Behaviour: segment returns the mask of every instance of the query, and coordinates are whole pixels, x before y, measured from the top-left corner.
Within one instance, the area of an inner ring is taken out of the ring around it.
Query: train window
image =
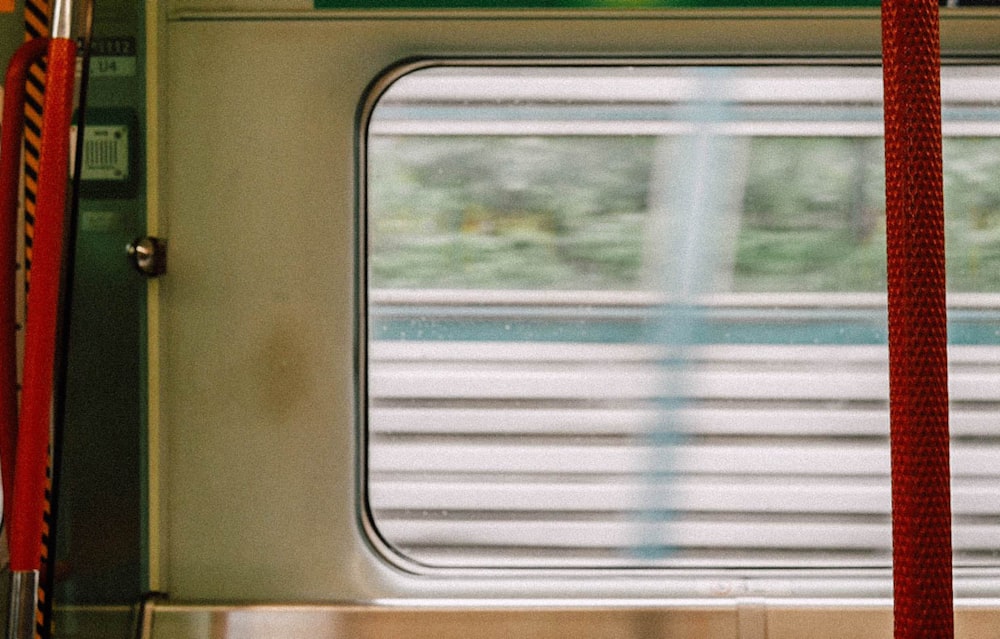
[[[875,567],[890,563],[888,416],[880,69],[870,66],[476,65],[447,62],[396,74],[367,115],[362,155],[367,243],[367,344],[366,507],[378,542],[400,561],[422,567]],[[959,565],[997,563],[1000,452],[987,408],[999,401],[1000,336],[996,330],[1000,287],[1000,130],[996,125],[996,69],[952,65],[945,72],[945,170],[951,313],[955,545]]]

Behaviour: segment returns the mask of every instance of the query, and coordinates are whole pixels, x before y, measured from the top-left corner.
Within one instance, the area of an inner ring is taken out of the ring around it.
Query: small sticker
[[[131,77],[136,75],[137,65],[137,53],[135,37],[109,37],[107,38],[96,38],[91,43],[90,73],[91,77]]]
[[[80,215],[80,230],[86,232],[107,232],[115,230],[120,227],[121,214],[113,211],[82,211]]]
[[[136,41],[134,37],[105,37],[103,38],[95,38],[91,41],[90,46],[92,56],[97,57],[114,57],[118,56],[127,57],[135,57],[137,54]]]
[[[114,56],[101,56],[97,57],[92,57],[90,63],[90,73],[91,77],[101,78],[114,77],[130,77],[135,76],[137,66],[135,57]]]

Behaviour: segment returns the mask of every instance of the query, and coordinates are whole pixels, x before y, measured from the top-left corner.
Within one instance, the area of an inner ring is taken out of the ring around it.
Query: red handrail
[[[894,612],[896,639],[933,639],[954,637],[949,447],[946,299],[941,124],[939,15],[938,0],[882,0],[885,119],[886,190],[892,486]]]
[[[52,38],[49,43],[33,251],[31,291],[28,300],[22,397],[15,468],[14,499],[14,518],[10,527],[11,571],[37,570],[39,566],[45,495],[45,479],[50,431],[61,279],[64,226],[69,160],[76,50],[74,41],[67,38]]]
[[[69,171],[70,135],[76,62],[76,43],[67,37],[31,40],[19,49],[8,68],[0,158],[0,236],[0,422],[0,459],[4,496],[4,518],[8,534],[12,580],[7,636],[12,639],[26,639],[35,635],[35,614],[44,529],[46,474],[51,427],[63,261],[64,222]],[[32,284],[28,302],[24,352],[23,388],[18,411],[16,384],[16,324],[15,281],[17,214],[21,142],[24,126],[25,80],[31,64],[45,52],[48,58],[32,243],[33,267]]]
[[[18,194],[21,157],[21,142],[24,126],[25,82],[31,65],[40,60],[47,50],[48,38],[39,38],[23,44],[11,59],[6,73],[0,145],[0,473],[4,498],[3,503],[3,520],[8,526],[12,520],[15,450],[18,430],[16,328],[16,270]]]

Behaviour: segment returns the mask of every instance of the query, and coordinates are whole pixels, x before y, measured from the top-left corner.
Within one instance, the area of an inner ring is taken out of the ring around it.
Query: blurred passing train
[[[84,165],[56,546],[56,636],[227,637],[880,637],[892,634],[892,597],[882,89],[878,2],[525,2],[515,8],[476,1],[171,0],[135,8],[125,1],[97,14],[89,127],[116,137],[122,172]],[[944,176],[948,264],[955,589],[959,636],[994,637],[1000,613],[1000,10],[942,6]],[[139,235],[170,251],[166,273],[145,282],[129,271],[120,247]]]
[[[374,528],[403,559],[434,566],[826,566],[884,564],[889,553],[888,406],[881,139],[881,79],[878,67],[855,65],[501,67],[452,65],[411,69],[378,97],[367,127],[368,315],[368,494]],[[996,527],[998,451],[991,436],[1000,352],[996,329],[999,232],[992,201],[1000,154],[993,117],[995,68],[953,65],[944,77],[946,178],[950,247],[955,543],[959,562],[992,563]]]

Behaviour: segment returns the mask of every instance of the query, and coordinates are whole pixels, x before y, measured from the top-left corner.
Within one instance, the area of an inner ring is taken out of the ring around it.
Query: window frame
[[[883,605],[891,593],[891,566],[774,568],[717,566],[709,568],[659,567],[556,567],[428,566],[407,556],[382,537],[373,518],[368,495],[368,362],[371,343],[368,337],[369,299],[370,290],[367,279],[367,167],[366,144],[372,112],[384,91],[399,78],[422,69],[478,66],[510,67],[730,66],[739,67],[760,66],[879,67],[878,58],[857,55],[827,58],[818,55],[801,57],[697,56],[629,57],[519,56],[503,57],[430,56],[404,60],[384,70],[369,87],[359,108],[356,169],[358,208],[358,301],[361,320],[358,328],[362,362],[359,375],[358,477],[359,519],[370,548],[385,562],[413,578],[445,578],[461,583],[463,579],[525,579],[537,583],[570,580],[620,579],[623,587],[612,589],[622,594],[655,579],[659,591],[671,593],[663,602],[680,600],[736,596],[759,595],[766,599],[794,601],[841,601],[845,599],[864,606]],[[955,568],[956,592],[961,597],[979,599],[1000,593],[1000,571],[996,567],[960,567]],[[997,61],[987,58],[963,58],[959,56],[945,62],[962,65]],[[630,596],[625,595],[623,601],[639,601]]]

